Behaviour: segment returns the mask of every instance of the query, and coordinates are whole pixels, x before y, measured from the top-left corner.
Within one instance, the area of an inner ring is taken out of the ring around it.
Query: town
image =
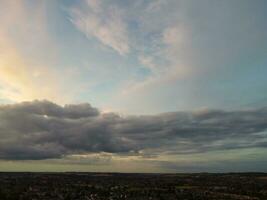
[[[143,174],[101,173],[3,173],[0,173],[0,200],[80,200],[120,200],[124,199],[131,200],[173,200],[177,199],[196,200],[267,200],[267,174],[261,173],[238,173],[216,174],[205,173],[187,174]]]

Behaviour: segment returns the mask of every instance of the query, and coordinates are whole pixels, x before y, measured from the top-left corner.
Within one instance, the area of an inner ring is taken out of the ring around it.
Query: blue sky
[[[153,115],[161,113],[181,111],[196,112],[200,110],[223,110],[227,111],[253,109],[258,109],[267,106],[267,24],[267,2],[263,0],[226,0],[222,1],[216,0],[133,0],[57,0],[23,0],[16,1],[0,0],[0,104],[18,104],[25,101],[42,100],[47,100],[62,106],[66,104],[77,104],[87,102],[96,107],[103,113],[113,112],[122,115]]]
[[[190,110],[205,107],[233,109],[261,103],[265,100],[266,82],[266,69],[267,35],[265,1],[205,1],[147,1],[143,0],[131,1],[64,1],[27,1],[12,2],[2,1],[1,11],[3,21],[1,31],[6,44],[1,49],[5,52],[5,46],[9,46],[8,54],[15,54],[19,63],[15,68],[20,68],[19,64],[26,65],[24,71],[37,75],[39,80],[31,74],[23,78],[29,80],[29,84],[22,82],[16,78],[17,84],[9,83],[13,80],[2,80],[8,76],[4,73],[1,78],[2,88],[0,95],[3,102],[14,102],[41,98],[55,101],[60,104],[82,102],[90,102],[101,109],[133,114],[147,114],[178,110]],[[31,88],[30,82],[34,84],[48,84],[47,95],[38,89]],[[36,94],[23,94],[24,87]],[[5,84],[16,94],[5,95],[11,91],[6,91]],[[6,56],[3,60],[9,62],[10,56]],[[23,76],[19,71],[15,76]],[[47,76],[51,79],[48,83]]]

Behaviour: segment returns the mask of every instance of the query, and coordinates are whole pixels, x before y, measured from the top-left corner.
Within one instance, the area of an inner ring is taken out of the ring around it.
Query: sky
[[[0,171],[98,171],[121,172],[186,172],[267,171],[267,94],[267,2],[263,0],[139,0],[0,0]]]

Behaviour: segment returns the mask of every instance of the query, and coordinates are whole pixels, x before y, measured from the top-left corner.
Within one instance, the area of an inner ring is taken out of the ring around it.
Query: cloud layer
[[[133,155],[137,155],[145,157],[158,156],[164,154],[172,155],[185,154],[190,154],[210,151],[258,147],[263,148],[267,148],[267,136],[266,132],[267,126],[267,109],[240,111],[204,110],[196,112],[177,112],[143,116],[120,116],[114,113],[102,113],[97,109],[88,104],[66,105],[63,107],[48,101],[34,101],[0,106],[0,159],[11,160],[37,160],[53,158],[61,158],[70,155],[98,153],[104,152],[129,156]]]

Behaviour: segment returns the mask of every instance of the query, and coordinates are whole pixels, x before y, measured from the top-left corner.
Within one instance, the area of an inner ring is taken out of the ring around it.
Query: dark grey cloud
[[[19,160],[45,159],[52,158],[60,158],[68,155],[77,154],[106,152],[127,155],[143,154],[144,158],[158,155],[162,153],[175,154],[187,154],[205,152],[209,151],[258,147],[267,148],[267,108],[241,111],[206,110],[195,112],[177,112],[143,116],[130,116],[122,117],[114,113],[103,114],[89,104],[83,104],[60,106],[48,101],[33,101],[23,103],[0,106],[0,159]]]

